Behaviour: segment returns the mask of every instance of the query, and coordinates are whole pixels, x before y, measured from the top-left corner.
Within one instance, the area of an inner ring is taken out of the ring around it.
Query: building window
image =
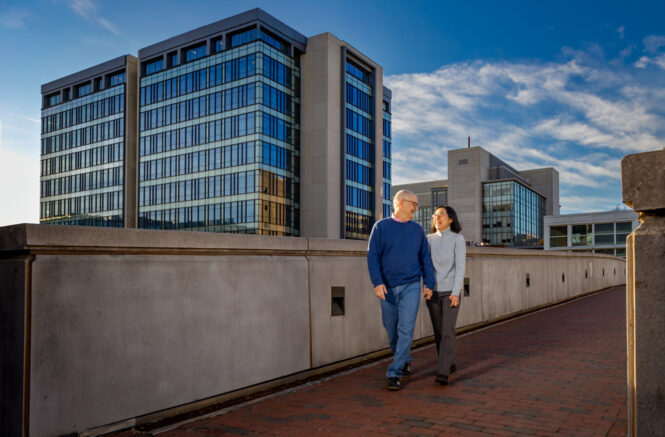
[[[109,81],[109,87],[111,87],[125,83],[126,79],[126,75],[125,72],[120,72],[114,74],[110,76]]]
[[[419,224],[423,229],[426,234],[429,234],[431,229],[431,216],[433,213],[433,208],[430,206],[419,206],[414,215],[413,221]]]
[[[169,68],[174,67],[178,65],[178,56],[177,52],[172,52],[167,55],[167,64]]]
[[[205,57],[207,53],[206,46],[206,42],[199,44],[186,50],[185,57],[186,62],[189,62]]]
[[[572,225],[572,246],[592,246],[592,230],[590,224],[584,224],[582,225]]]
[[[92,93],[92,85],[89,81],[88,83],[80,85],[75,88],[76,92],[76,97],[82,97],[84,96]]]
[[[371,80],[371,76],[370,73],[353,62],[347,59],[346,64],[346,72],[360,80],[365,83],[370,84]]]
[[[447,188],[435,188],[431,190],[432,206],[435,207],[447,205]]]
[[[616,225],[616,244],[625,244],[626,238],[632,231],[632,222],[617,222]]]
[[[265,42],[269,45],[284,53],[289,54],[289,44],[288,44],[279,38],[263,30],[259,30],[259,39]]]
[[[551,226],[550,229],[550,247],[567,247],[567,226]]]
[[[145,64],[145,75],[149,75],[163,70],[164,68],[163,59],[159,59],[149,62]]]
[[[46,106],[48,107],[56,105],[60,103],[61,101],[61,97],[59,93],[55,93],[50,95],[46,97]]]
[[[594,245],[614,245],[614,223],[599,223],[594,225],[595,226],[594,233]]]
[[[212,48],[213,46],[214,53],[221,53],[223,50],[223,38],[221,37],[217,37],[219,38],[213,39],[212,44]]]
[[[230,47],[234,48],[239,46],[256,40],[256,30],[257,29],[253,28],[248,30],[242,31],[236,34],[231,36],[231,40]]]
[[[383,157],[387,158],[391,158],[391,142],[384,139],[383,142]]]

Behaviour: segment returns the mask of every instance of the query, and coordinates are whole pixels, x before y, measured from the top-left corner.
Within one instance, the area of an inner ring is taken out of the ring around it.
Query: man
[[[394,358],[387,371],[388,390],[401,390],[400,378],[412,375],[410,351],[420,301],[421,279],[423,276],[425,285],[423,293],[426,298],[430,297],[435,286],[435,277],[428,244],[422,227],[411,220],[418,206],[418,200],[415,194],[406,190],[400,190],[393,198],[394,214],[375,223],[370,236],[367,259],[370,278],[374,286],[374,293],[380,300],[383,322]]]

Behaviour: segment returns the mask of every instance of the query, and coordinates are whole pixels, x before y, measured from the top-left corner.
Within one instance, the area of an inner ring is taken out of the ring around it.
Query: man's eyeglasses
[[[407,199],[403,199],[401,200],[406,201],[412,203],[417,209],[418,205],[418,202],[417,201],[415,202]]]

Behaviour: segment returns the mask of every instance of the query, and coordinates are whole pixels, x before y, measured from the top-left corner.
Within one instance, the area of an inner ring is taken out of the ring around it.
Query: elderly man
[[[412,375],[410,351],[420,302],[421,277],[425,277],[423,293],[427,299],[435,287],[435,277],[427,241],[421,226],[411,220],[418,206],[416,194],[406,190],[400,190],[393,198],[394,214],[375,223],[371,233],[367,258],[370,278],[374,286],[374,293],[380,300],[383,322],[394,358],[387,371],[387,382],[389,390],[401,390],[400,378]]]

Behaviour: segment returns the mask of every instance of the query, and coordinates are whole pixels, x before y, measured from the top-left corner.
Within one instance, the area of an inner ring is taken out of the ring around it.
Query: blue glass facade
[[[374,221],[390,213],[391,154],[390,90],[376,88],[381,82],[379,66],[344,43],[323,34],[308,38],[257,8],[139,49],[139,59],[127,55],[43,85],[42,174],[41,221],[55,223],[280,235],[367,239]],[[341,62],[321,68],[321,62],[312,62],[321,41],[342,50]],[[336,98],[320,101],[312,92],[300,97],[301,79],[310,89],[335,89],[343,102],[340,109]],[[318,120],[320,105],[333,105],[340,118]],[[304,158],[313,172],[300,170],[301,134],[307,143],[303,145]],[[300,187],[307,202],[303,215],[308,220],[301,225]],[[305,104],[305,128],[301,130],[300,105]],[[318,136],[321,131],[339,131],[340,136]],[[331,159],[339,172],[330,174]],[[312,57],[306,52],[311,41]]]
[[[483,183],[483,223],[482,234],[483,242],[494,245],[503,245],[523,247],[536,246],[542,246],[544,234],[543,224],[545,212],[545,198],[519,182],[513,180]]]
[[[383,141],[382,162],[383,160],[382,197],[383,217],[389,217],[391,214],[391,152],[392,146],[391,123],[391,102],[384,94],[383,111]]]
[[[94,78],[45,96],[41,120],[40,222],[50,224],[118,227],[124,226],[124,176],[126,105],[125,69],[107,75]]]
[[[166,70],[158,60],[146,62],[140,79],[139,112],[139,227],[144,228],[283,235],[299,235],[299,94],[300,72],[297,58],[290,56],[289,44],[259,28],[253,28],[215,39],[211,46],[215,53],[207,55],[206,44],[196,44],[185,50],[184,63],[177,66],[177,55],[168,57],[171,66]],[[155,72],[155,65],[163,67]]]
[[[345,160],[345,237],[353,239],[368,239],[375,217],[375,172],[375,128],[374,105],[376,93],[373,86],[373,77],[372,73],[349,59],[345,59],[345,140],[346,145]]]

